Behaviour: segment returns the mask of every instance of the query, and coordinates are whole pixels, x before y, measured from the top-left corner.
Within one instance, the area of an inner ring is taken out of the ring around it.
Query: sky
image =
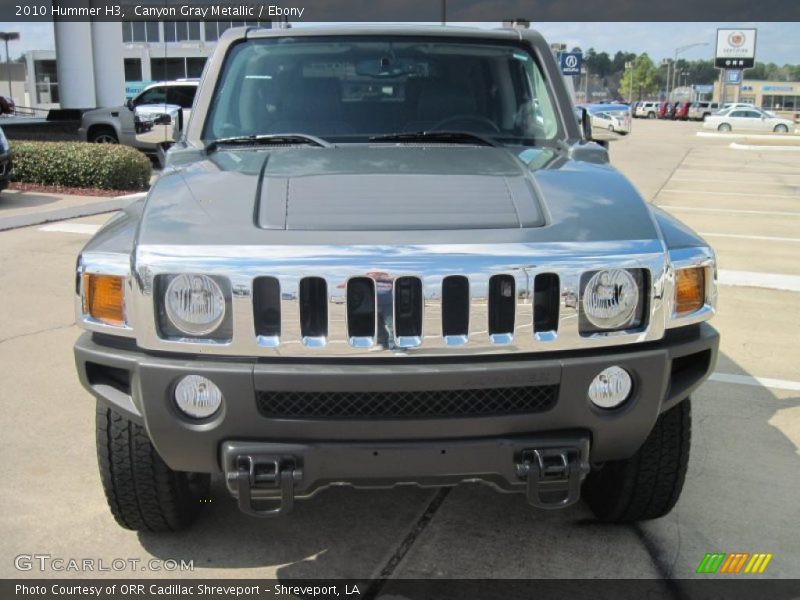
[[[618,50],[640,53],[647,52],[654,61],[673,57],[676,47],[701,42],[708,42],[708,46],[693,48],[682,53],[680,57],[688,60],[712,58],[717,28],[743,28],[754,27],[758,29],[756,61],[773,62],[780,65],[800,63],[800,23],[684,23],[623,23],[567,22],[561,23],[535,23],[531,26],[540,31],[549,42],[564,42],[570,48],[577,46],[585,50],[592,47],[598,52],[605,51],[612,55]],[[9,43],[12,60],[28,50],[46,50],[54,48],[53,30],[52,23],[0,23],[0,31],[20,31],[21,40]],[[485,27],[497,27],[499,23],[473,23],[465,25],[475,25]],[[0,53],[5,61],[4,52],[0,44]]]

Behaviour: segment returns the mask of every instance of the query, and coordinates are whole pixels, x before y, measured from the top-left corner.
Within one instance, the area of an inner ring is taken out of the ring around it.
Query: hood
[[[369,146],[279,148],[252,150],[220,151],[172,170],[161,177],[149,195],[139,234],[141,243],[231,244],[404,243],[482,243],[556,241],[608,241],[658,238],[653,219],[643,200],[622,175],[609,166],[569,159],[564,152],[543,148],[516,149],[465,146],[376,144]]]
[[[467,146],[441,147],[377,147],[372,148],[322,149],[291,150],[266,157],[262,172],[260,192],[256,198],[256,224],[264,229],[366,231],[497,229],[543,226],[544,218],[539,198],[523,165],[505,150]]]

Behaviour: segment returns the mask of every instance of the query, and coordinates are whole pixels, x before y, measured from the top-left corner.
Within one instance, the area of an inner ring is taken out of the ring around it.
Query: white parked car
[[[749,103],[725,103],[715,114],[720,114],[718,115],[726,114],[735,109],[752,109],[760,112],[765,114],[770,117],[775,117],[777,116],[774,112],[763,109]]]
[[[631,130],[631,117],[629,111],[616,110],[618,111],[604,111],[591,113],[592,129],[603,129],[620,134],[628,134]]]
[[[794,132],[795,126],[793,121],[775,116],[751,106],[747,108],[733,108],[707,117],[702,128],[716,130],[721,132],[740,131],[751,131],[785,133]]]

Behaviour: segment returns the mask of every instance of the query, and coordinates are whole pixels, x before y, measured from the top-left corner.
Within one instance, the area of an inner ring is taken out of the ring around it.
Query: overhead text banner
[[[647,21],[770,21],[775,22],[800,21],[800,2],[789,0],[705,0],[699,3],[694,0],[672,0],[668,2],[631,2],[627,0],[467,0],[266,0],[260,1],[184,0],[3,0],[0,4],[0,21],[23,21],[27,22],[61,20],[119,20],[176,21],[233,20],[252,21],[279,20],[314,22],[382,22],[405,21],[430,22],[461,22],[526,20],[532,22],[559,21]]]

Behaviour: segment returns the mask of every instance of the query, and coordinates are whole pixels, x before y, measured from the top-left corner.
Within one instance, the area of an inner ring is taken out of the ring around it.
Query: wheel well
[[[96,124],[89,127],[87,131],[87,139],[91,139],[94,135],[102,131],[107,131],[113,133],[115,137],[120,138],[116,130],[112,125],[106,124]]]

